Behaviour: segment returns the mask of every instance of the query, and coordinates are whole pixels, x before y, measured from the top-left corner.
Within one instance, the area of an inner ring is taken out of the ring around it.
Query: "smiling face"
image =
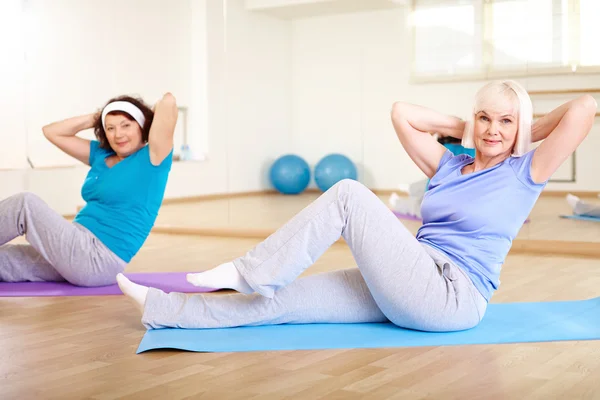
[[[114,152],[121,158],[127,157],[143,147],[144,143],[142,139],[142,130],[138,123],[127,114],[123,112],[114,112],[108,114],[105,119],[105,131],[107,140]]]
[[[504,158],[508,158],[513,151],[516,141],[518,130],[518,117],[510,106],[506,104],[506,107],[493,110],[489,109],[480,111],[474,116],[473,137],[476,150],[483,156],[487,158],[494,158],[499,157]]]
[[[500,161],[511,156],[522,156],[528,151],[531,141],[532,104],[528,94],[522,86],[513,80],[491,82],[482,87],[476,94],[473,112],[473,121],[468,123],[462,138],[462,145],[467,148],[476,148],[478,158],[488,159],[492,158]]]

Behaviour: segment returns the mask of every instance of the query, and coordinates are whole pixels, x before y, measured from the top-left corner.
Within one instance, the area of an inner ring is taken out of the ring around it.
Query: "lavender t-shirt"
[[[530,170],[534,149],[520,157],[511,157],[492,167],[469,174],[463,175],[461,171],[464,166],[473,163],[474,158],[464,154],[454,156],[449,150],[444,154],[425,194],[421,209],[423,224],[417,233],[417,238],[420,242],[431,246],[444,253],[470,276],[475,286],[488,302],[500,283],[499,278],[501,267],[513,241],[529,214],[547,182],[537,184],[532,180]]]

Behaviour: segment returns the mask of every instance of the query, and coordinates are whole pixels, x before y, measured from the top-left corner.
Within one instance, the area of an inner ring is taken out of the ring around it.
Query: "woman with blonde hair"
[[[428,331],[454,331],[472,328],[481,321],[493,292],[498,288],[501,267],[514,239],[550,177],[581,143],[591,129],[597,104],[591,96],[586,95],[562,105],[531,125],[532,106],[526,91],[514,81],[488,83],[477,93],[471,121],[467,122],[415,105],[398,102],[393,105],[392,122],[401,143],[408,155],[431,181],[422,203],[423,223],[415,238],[376,195],[356,181],[344,180],[335,185],[264,241],[239,258],[202,273],[188,275],[188,280],[195,285],[220,289],[229,288],[241,292],[225,296],[169,294],[132,283],[121,274],[117,278],[122,289],[142,311],[142,324],[149,328],[220,328],[241,326],[291,323],[338,323],[391,322],[403,328]],[[295,279],[342,236],[348,244],[359,267]],[[455,156],[428,133],[433,132],[461,139],[464,146],[476,148],[475,158],[465,154]],[[529,150],[529,144],[544,140],[535,150]]]

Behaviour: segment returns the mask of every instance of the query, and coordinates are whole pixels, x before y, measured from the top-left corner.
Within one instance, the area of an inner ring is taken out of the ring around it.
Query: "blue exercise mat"
[[[175,349],[202,352],[233,352],[254,351],[374,348],[480,344],[584,340],[600,340],[600,297],[587,300],[554,302],[490,304],[482,322],[475,328],[459,332],[431,333],[403,329],[389,323],[278,325],[221,329],[159,329],[147,331],[140,344],[137,353],[155,349]]]
[[[589,216],[581,215],[562,215],[559,217],[563,218],[581,220],[592,221],[596,222],[600,222],[600,218],[598,217]]]

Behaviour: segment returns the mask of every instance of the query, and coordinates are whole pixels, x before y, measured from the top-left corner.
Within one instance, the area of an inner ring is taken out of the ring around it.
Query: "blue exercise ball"
[[[277,159],[270,168],[270,182],[281,194],[298,194],[305,190],[309,184],[311,175],[308,163],[302,158],[296,155],[291,154],[285,155]]]
[[[315,167],[315,181],[318,188],[324,192],[341,180],[348,179],[357,180],[357,170],[353,162],[347,157],[341,154],[329,154],[319,161],[319,162]]]

